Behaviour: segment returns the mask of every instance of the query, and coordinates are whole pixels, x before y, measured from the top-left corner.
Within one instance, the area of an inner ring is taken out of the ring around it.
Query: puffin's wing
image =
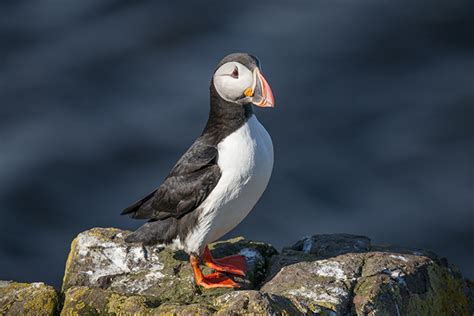
[[[173,168],[161,186],[140,200],[125,209],[122,214],[130,214],[131,218],[142,219],[160,220],[172,217],[178,218],[198,207],[201,203],[209,194],[216,185],[220,178],[221,172],[217,164],[217,148],[203,143],[199,138],[181,158]]]

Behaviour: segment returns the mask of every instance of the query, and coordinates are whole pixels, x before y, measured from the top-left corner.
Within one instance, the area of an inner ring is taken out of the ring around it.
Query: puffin
[[[189,256],[196,284],[205,288],[238,288],[242,286],[232,276],[246,277],[246,261],[244,256],[238,254],[221,258],[213,258],[207,245],[217,240],[230,231],[247,216],[264,192],[271,176],[274,161],[273,146],[270,135],[256,117],[253,111],[253,106],[264,107],[274,107],[274,96],[269,84],[263,76],[259,60],[255,56],[245,53],[234,53],[228,55],[219,62],[210,82],[210,108],[207,122],[201,134],[194,142],[173,167],[160,186],[144,197],[123,210],[121,214],[137,220],[149,220],[125,238],[127,243],[140,243],[146,246],[157,246],[186,251]],[[200,267],[201,261],[215,272],[204,275]]]

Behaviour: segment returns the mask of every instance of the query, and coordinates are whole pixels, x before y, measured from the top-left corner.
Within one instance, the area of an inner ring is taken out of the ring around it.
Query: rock
[[[247,257],[248,278],[243,289],[220,289],[206,290],[196,286],[187,255],[182,252],[127,244],[123,241],[129,232],[111,228],[96,228],[82,233],[73,241],[67,262],[62,289],[64,301],[61,315],[87,315],[91,314],[118,315],[238,315],[242,314],[277,315],[472,315],[474,311],[474,283],[463,279],[459,271],[445,260],[427,251],[389,246],[372,245],[369,238],[347,234],[317,235],[307,237],[284,249],[280,254],[271,246],[262,242],[248,241],[241,237],[212,244],[210,248],[215,258],[240,253]],[[41,283],[25,284],[0,281],[0,314],[31,314],[50,315],[58,312],[58,296],[54,289]]]
[[[474,314],[474,280],[472,280],[466,279],[466,289],[470,305],[471,314]]]
[[[417,315],[469,315],[469,304],[464,287],[464,281],[461,275],[453,266],[449,266],[444,262],[435,257],[428,256],[417,251],[391,252],[389,247],[382,251],[375,249],[366,256],[361,275],[354,290],[354,308],[359,315],[372,314]]]
[[[221,294],[231,291],[230,289],[217,289],[204,291],[195,285],[192,270],[188,260],[188,256],[183,252],[176,252],[166,249],[159,249],[155,247],[144,247],[140,245],[132,245],[125,243],[124,238],[130,233],[112,228],[94,228],[78,235],[72,243],[71,250],[67,261],[62,290],[64,292],[73,287],[91,287],[104,289],[127,295],[139,295],[157,298],[160,304],[168,302],[176,304],[190,304],[209,300]],[[246,284],[248,288],[254,288],[264,279],[271,256],[278,252],[271,246],[260,242],[248,241],[242,238],[236,238],[231,240],[210,245],[211,252],[217,257],[242,252],[248,259],[249,279]]]
[[[72,287],[66,291],[64,306],[60,315],[94,314],[135,315],[151,314],[158,315],[165,314],[170,315],[207,315],[211,314],[224,315],[257,314],[298,314],[299,312],[288,299],[252,290],[247,290],[230,292],[219,296],[206,302],[187,304],[166,303],[160,304],[156,298],[138,295],[127,295],[97,288],[79,287]]]
[[[301,311],[305,313],[375,315],[470,315],[470,309],[465,284],[459,272],[453,267],[429,252],[393,247],[372,246],[368,238],[343,234],[317,235],[303,239],[291,247],[283,249],[281,254],[273,257],[271,271],[267,281],[262,287],[261,291],[280,295],[292,299]]]
[[[301,313],[295,305],[287,298],[280,296],[261,292],[253,290],[248,291],[236,291],[228,293],[216,298],[214,302],[215,311],[217,315],[240,315],[244,314],[261,315],[297,315]]]
[[[360,236],[347,234],[324,234],[322,235],[316,235],[304,238],[293,245],[290,249],[307,254],[312,254],[322,258],[334,257],[342,254],[351,253],[360,253],[369,251],[371,247],[371,243],[370,239],[364,236]]]
[[[54,288],[43,283],[19,283],[8,281],[0,281],[0,315],[55,315],[59,311],[58,306],[59,300],[58,295]]]
[[[70,287],[65,294],[65,299],[61,315],[75,315],[80,314],[84,315],[93,314],[126,314],[130,315],[139,314],[153,313],[159,305],[158,300],[149,299],[144,296],[129,296],[120,294],[110,291],[97,288],[79,287]]]
[[[349,236],[345,235],[344,240],[339,240],[337,235],[332,239],[327,235],[323,235],[320,241],[317,235],[296,243],[293,247],[284,249],[281,254],[273,258],[271,273],[269,279],[264,285],[261,290],[265,292],[276,294],[294,299],[300,307],[301,311],[305,313],[317,313],[321,314],[328,313],[346,314],[350,312],[350,306],[352,298],[351,294],[360,274],[364,259],[364,254],[353,250],[352,244],[358,244],[359,238],[355,236],[350,243]],[[339,246],[344,245],[344,249],[347,249],[348,253],[341,253],[339,247],[331,248],[335,245]]]

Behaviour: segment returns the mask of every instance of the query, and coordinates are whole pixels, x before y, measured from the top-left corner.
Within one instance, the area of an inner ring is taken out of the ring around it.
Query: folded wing
[[[199,138],[180,159],[159,187],[140,200],[125,209],[121,215],[127,214],[136,219],[148,219],[152,221],[163,220],[171,217],[178,218],[196,209],[215,187],[220,178],[221,174],[220,168],[217,164],[218,152],[215,146],[209,145]]]

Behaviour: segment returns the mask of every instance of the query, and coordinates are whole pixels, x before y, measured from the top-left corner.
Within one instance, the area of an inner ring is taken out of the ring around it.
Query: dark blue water
[[[134,229],[141,223],[119,216],[121,209],[158,185],[174,163],[199,134],[207,118],[209,81],[217,61],[230,52],[245,51],[259,56],[277,102],[275,110],[255,110],[274,140],[276,163],[269,188],[250,216],[230,234],[267,241],[278,247],[292,243],[302,236],[319,233],[343,232],[369,235],[375,242],[427,248],[447,257],[469,277],[474,277],[474,6],[471,0],[448,1],[258,1],[221,2],[203,0],[195,3],[109,0],[53,1],[3,1],[0,5],[0,213],[0,278],[24,281],[45,281],[59,287],[70,242],[79,232],[98,225]]]

